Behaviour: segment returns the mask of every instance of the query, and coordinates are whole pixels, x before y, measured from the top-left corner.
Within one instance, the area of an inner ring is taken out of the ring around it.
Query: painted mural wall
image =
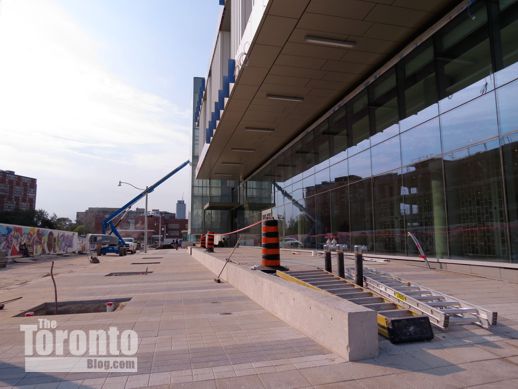
[[[79,243],[78,234],[74,232],[22,226],[5,224],[0,224],[0,251],[9,257],[21,256],[20,246],[24,243],[27,245],[30,255],[36,256],[46,254],[64,254],[79,251]]]

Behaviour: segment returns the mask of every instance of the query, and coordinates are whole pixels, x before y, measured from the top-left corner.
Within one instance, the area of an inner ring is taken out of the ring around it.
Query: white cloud
[[[148,185],[190,157],[190,110],[176,106],[166,99],[131,86],[111,74],[102,67],[97,54],[102,44],[93,40],[53,0],[0,0],[0,133],[2,141],[0,145],[0,169],[7,169],[38,178],[38,207],[69,216],[89,206],[117,206],[127,199],[128,192],[110,188],[121,178],[142,185]],[[184,174],[179,192],[172,189],[160,196],[157,189],[155,208],[171,209],[189,184]],[[102,200],[99,191],[104,192],[106,200]]]

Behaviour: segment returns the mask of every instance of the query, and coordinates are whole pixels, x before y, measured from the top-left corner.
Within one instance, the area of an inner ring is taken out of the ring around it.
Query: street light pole
[[[144,253],[147,253],[148,237],[148,186],[146,186],[145,206],[145,216],[144,221],[145,227],[144,225],[145,230],[144,235]]]
[[[144,253],[147,253],[148,233],[148,222],[147,218],[148,214],[148,186],[146,186],[145,191],[145,213],[144,222],[145,226],[144,237]],[[129,185],[138,190],[145,190],[134,185],[128,182],[119,181],[118,186],[122,186],[122,184],[126,184]]]

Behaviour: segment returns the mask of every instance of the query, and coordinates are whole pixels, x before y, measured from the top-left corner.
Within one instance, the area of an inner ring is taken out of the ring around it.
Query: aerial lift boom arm
[[[142,192],[120,208],[113,212],[104,219],[102,225],[102,231],[105,235],[108,227],[117,237],[122,245],[124,245],[124,241],[113,222],[113,220],[124,212],[130,207],[141,199],[149,193],[153,192],[156,188],[175,174],[181,170],[186,166],[191,164],[189,160],[187,160],[175,169],[169,173],[152,185],[148,187]]]

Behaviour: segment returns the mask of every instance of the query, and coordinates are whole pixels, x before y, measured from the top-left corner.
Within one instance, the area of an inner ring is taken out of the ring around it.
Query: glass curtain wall
[[[407,233],[414,233],[428,256],[510,262],[518,262],[518,108],[518,0],[474,2],[445,26],[311,130],[298,142],[255,175],[252,180],[274,182],[275,214],[284,220],[284,233],[302,242],[306,248],[321,248],[327,238],[349,245],[366,245],[369,251],[405,255],[417,255],[417,249]]]

